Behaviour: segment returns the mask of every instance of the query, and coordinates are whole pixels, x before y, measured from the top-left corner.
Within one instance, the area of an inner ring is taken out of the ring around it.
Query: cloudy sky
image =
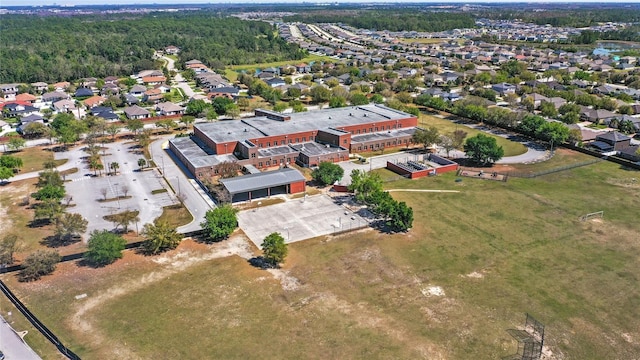
[[[153,3],[160,4],[180,4],[225,3],[301,3],[304,1],[296,0],[249,0],[231,1],[209,0],[188,0],[184,1],[176,0],[111,0],[108,4],[149,4]],[[62,5],[76,5],[85,4],[98,5],[96,1],[86,0],[58,0],[54,1],[48,0],[1,0],[0,6],[51,5],[55,4]],[[398,3],[430,2],[423,0],[398,0],[394,1],[386,0],[351,0],[349,1],[338,1],[341,3],[370,3],[375,2]],[[547,0],[540,3],[549,2],[611,2],[626,3],[637,2],[637,0],[621,0],[617,1],[603,0],[562,0],[558,1],[554,0]],[[520,0],[504,0],[500,1],[476,0],[460,0],[455,2],[459,3],[472,2],[485,2],[489,3],[494,2],[527,2]],[[307,0],[306,3],[320,3],[324,2],[328,3],[336,0],[329,0],[321,1],[315,0]],[[444,3],[449,1],[432,1]]]

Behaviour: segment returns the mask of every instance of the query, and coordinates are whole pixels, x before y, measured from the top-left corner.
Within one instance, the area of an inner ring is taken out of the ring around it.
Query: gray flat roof
[[[253,138],[260,138],[265,136],[265,134],[241,121],[235,120],[225,120],[216,122],[208,123],[195,124],[195,127],[202,131],[208,137],[216,143],[220,143],[236,141]]]
[[[280,186],[301,181],[306,181],[305,177],[297,170],[292,168],[284,168],[278,170],[246,175],[234,178],[222,179],[220,181],[229,192],[231,195]]]
[[[241,141],[246,139],[259,138],[266,136],[285,135],[322,129],[326,131],[332,131],[326,129],[355,125],[373,123],[380,121],[400,119],[411,117],[412,115],[380,105],[370,104],[368,105],[336,108],[305,112],[286,114],[292,118],[287,121],[274,120],[263,116],[236,120],[221,121],[212,123],[196,124],[195,126],[214,142],[219,143],[235,141]]]
[[[334,146],[329,146],[314,142],[306,142],[304,143],[291,145],[291,147],[304,154],[308,156],[316,156],[334,153],[347,150],[348,149],[340,147]]]
[[[411,136],[415,132],[415,128],[404,128],[406,129],[388,130],[390,131],[371,133],[358,135],[354,135],[351,137],[352,143],[360,143],[375,140],[394,139],[400,136]]]
[[[266,157],[279,155],[295,153],[297,155],[298,151],[291,147],[287,145],[283,146],[274,147],[268,148],[261,148],[257,151],[259,156],[262,157]]]
[[[234,162],[239,160],[232,154],[218,155],[209,153],[204,150],[206,148],[196,137],[182,137],[169,140],[180,153],[196,168],[211,166],[213,166],[226,161]]]
[[[378,121],[382,121],[407,118],[413,115],[379,105],[371,104],[370,105],[335,108],[313,111],[298,113],[290,113],[291,120],[287,121],[282,121],[272,120],[265,117],[248,118],[241,121],[258,130],[268,136],[290,134],[320,129],[335,128],[363,124],[374,123]]]

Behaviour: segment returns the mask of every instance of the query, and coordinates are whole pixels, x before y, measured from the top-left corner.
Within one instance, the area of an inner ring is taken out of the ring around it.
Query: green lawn
[[[295,243],[289,246],[289,254],[283,270],[298,281],[299,287],[285,291],[269,272],[257,270],[238,257],[211,260],[161,276],[155,281],[146,281],[159,275],[163,267],[146,258],[135,262],[127,257],[110,268],[78,270],[67,263],[71,276],[24,285],[9,277],[10,285],[41,319],[85,358],[100,358],[113,349],[109,345],[121,344],[141,358],[256,358],[277,354],[278,359],[319,358],[388,358],[495,359],[516,352],[516,343],[504,330],[522,325],[527,311],[547,326],[545,345],[562,359],[633,359],[640,351],[640,290],[638,286],[640,250],[637,205],[640,200],[639,172],[623,170],[617,164],[604,162],[532,179],[509,178],[508,183],[466,178],[457,183],[455,174],[385,183],[388,188],[427,189],[455,189],[461,193],[393,192],[394,197],[414,207],[414,228],[407,234],[386,235],[373,230]],[[106,338],[96,344],[92,335],[72,329],[69,317],[81,302],[72,299],[74,294],[89,293],[89,298],[121,285],[124,291],[84,316]],[[577,219],[586,213],[603,210],[605,215],[603,221],[581,222]],[[568,153],[558,157],[554,165],[581,159]],[[443,296],[429,294],[436,287],[442,288]],[[129,292],[126,287],[131,281],[138,285]]]
[[[256,69],[261,68],[259,69],[270,67],[276,67],[284,65],[289,64],[293,65],[301,63],[307,63],[317,61],[331,62],[335,62],[335,60],[325,56],[314,55],[310,55],[300,60],[291,60],[275,62],[264,63],[243,65],[237,65],[228,67],[225,71],[225,76],[232,82],[236,80],[238,75],[238,71]]]
[[[523,154],[527,151],[526,147],[520,143],[511,141],[505,138],[486,133],[479,130],[473,129],[466,126],[454,123],[448,120],[429,115],[422,113],[419,118],[419,126],[424,127],[436,126],[441,134],[451,133],[452,132],[459,129],[467,132],[467,137],[471,137],[481,133],[496,138],[498,145],[503,147],[505,157]]]

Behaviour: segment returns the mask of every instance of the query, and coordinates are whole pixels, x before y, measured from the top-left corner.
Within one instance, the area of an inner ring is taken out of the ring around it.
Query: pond
[[[640,50],[640,44],[635,43],[605,42],[597,42],[595,48],[592,53],[594,55],[610,55],[610,54],[626,50],[633,49]]]

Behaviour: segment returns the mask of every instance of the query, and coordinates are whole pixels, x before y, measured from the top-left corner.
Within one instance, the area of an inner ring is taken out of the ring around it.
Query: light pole
[[[286,227],[283,229],[287,231],[287,241],[291,240],[290,239],[289,227]]]

